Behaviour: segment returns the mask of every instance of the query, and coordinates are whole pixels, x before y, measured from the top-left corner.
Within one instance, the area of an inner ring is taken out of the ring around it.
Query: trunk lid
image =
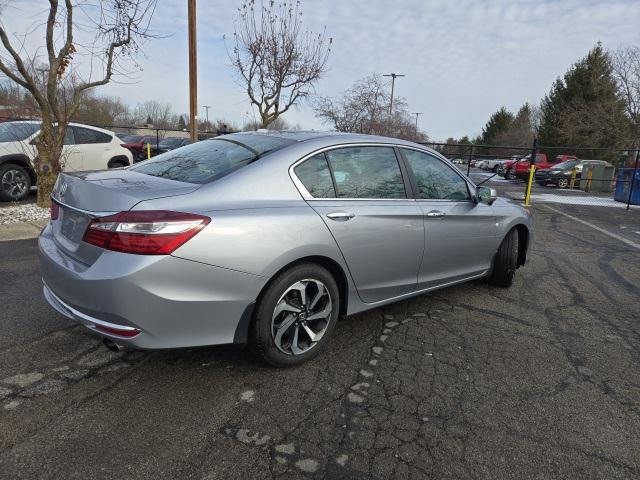
[[[51,221],[53,235],[58,246],[70,256],[86,265],[91,265],[104,250],[81,241],[90,221],[94,218],[129,210],[142,201],[172,196],[188,194],[198,189],[201,185],[175,181],[143,174],[132,171],[111,169],[103,171],[89,172],[60,173],[51,197],[59,204],[58,218]]]

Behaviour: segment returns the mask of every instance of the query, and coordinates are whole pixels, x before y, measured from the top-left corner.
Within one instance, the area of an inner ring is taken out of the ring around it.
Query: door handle
[[[355,217],[355,214],[349,212],[345,212],[340,211],[336,212],[332,212],[328,214],[327,215],[328,218],[333,220],[336,221],[347,221]]]
[[[445,216],[447,214],[443,213],[445,212],[434,210],[427,212],[426,215],[429,218],[441,218]]]

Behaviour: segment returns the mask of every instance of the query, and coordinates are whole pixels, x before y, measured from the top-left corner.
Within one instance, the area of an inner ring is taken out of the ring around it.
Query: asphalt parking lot
[[[41,295],[36,240],[0,242],[0,478],[186,478],[190,479],[305,478],[515,478],[636,478],[640,477],[640,227],[640,211],[556,204],[536,204],[533,208],[536,231],[528,266],[518,271],[512,289],[493,289],[481,282],[453,287],[340,321],[327,352],[300,368],[281,370],[269,368],[239,348],[223,347],[168,351],[114,353],[106,350],[96,338],[51,310]],[[570,217],[586,219],[590,226]]]

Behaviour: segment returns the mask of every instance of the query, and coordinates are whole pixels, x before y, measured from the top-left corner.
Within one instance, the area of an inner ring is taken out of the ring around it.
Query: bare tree
[[[427,141],[427,136],[424,132],[416,131],[414,120],[409,113],[406,100],[401,97],[394,97],[392,116],[389,116],[390,96],[388,83],[380,74],[373,74],[358,81],[339,98],[319,97],[314,106],[316,116],[333,127],[337,131],[391,136],[418,141]]]
[[[50,194],[58,174],[62,170],[64,161],[61,157],[66,127],[78,109],[84,96],[92,89],[109,83],[115,75],[126,73],[126,62],[132,60],[139,51],[143,40],[150,37],[149,25],[157,0],[85,0],[81,1],[65,0],[62,6],[58,0],[49,0],[46,22],[29,28],[29,36],[44,27],[44,50],[41,46],[29,52],[22,37],[10,37],[5,27],[4,22],[0,21],[0,71],[32,96],[42,120],[41,132],[35,141],[38,155],[35,161],[35,168],[38,178],[38,206],[48,206]],[[82,41],[83,37],[90,37],[85,45]]]
[[[153,128],[171,128],[175,127],[172,122],[173,116],[172,106],[166,102],[162,102],[154,100],[150,100],[136,105],[134,117],[137,124],[145,124],[150,123]]]
[[[331,48],[331,38],[327,38],[325,33],[315,34],[307,30],[303,30],[300,1],[286,1],[276,4],[273,0],[257,5],[255,0],[248,0],[240,7],[235,27],[233,50],[229,54],[234,68],[237,72],[251,102],[258,110],[263,129],[300,101],[308,97],[314,85],[324,73]]]
[[[624,99],[626,106],[626,111],[631,121],[632,127],[632,140],[635,146],[640,145],[640,46],[625,47],[611,53],[613,61],[613,72],[618,85],[621,97]]]

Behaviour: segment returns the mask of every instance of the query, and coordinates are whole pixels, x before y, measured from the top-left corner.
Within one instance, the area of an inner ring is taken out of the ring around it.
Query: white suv
[[[40,121],[15,121],[0,123],[0,201],[17,201],[27,196],[32,185],[37,182],[33,162],[38,153],[33,142],[40,130]],[[121,146],[121,140],[117,138],[113,132],[92,126],[70,123],[66,131],[62,157],[63,171],[85,171],[127,166],[133,164],[133,156],[129,150]]]

